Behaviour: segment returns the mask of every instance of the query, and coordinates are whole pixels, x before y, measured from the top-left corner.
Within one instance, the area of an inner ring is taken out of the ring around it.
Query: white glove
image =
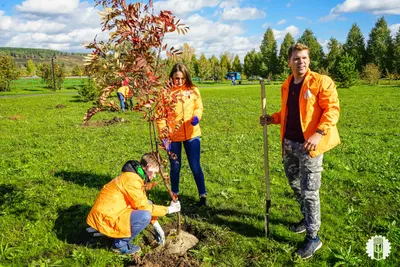
[[[168,208],[168,214],[169,214],[173,213],[178,212],[181,210],[181,206],[179,201],[173,202],[173,200]]]
[[[155,236],[156,240],[156,241],[159,245],[163,245],[165,242],[165,235],[163,230],[158,221],[156,221],[153,225],[155,230],[156,238]]]

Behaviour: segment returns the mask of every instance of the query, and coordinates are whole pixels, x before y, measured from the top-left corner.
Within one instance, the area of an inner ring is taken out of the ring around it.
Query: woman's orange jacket
[[[201,119],[203,111],[203,106],[201,96],[199,91],[197,87],[190,88],[184,87],[175,88],[171,91],[171,95],[176,96],[178,100],[175,106],[173,111],[163,111],[168,113],[168,119],[157,119],[157,125],[160,134],[164,127],[168,127],[170,135],[169,137],[172,142],[180,142],[192,139],[192,138],[200,136],[201,132],[199,124],[192,126],[191,123],[193,117],[196,116]],[[183,122],[180,124],[181,120]]]
[[[305,141],[319,129],[325,134],[322,138],[315,151],[310,151],[310,156],[313,157],[317,156],[340,144],[340,139],[336,125],[338,121],[340,112],[338,96],[335,84],[328,76],[322,75],[308,70],[306,74],[301,88],[299,100],[300,117],[301,125]],[[272,114],[274,124],[281,124],[280,131],[281,141],[283,140],[286,128],[287,110],[287,102],[290,82],[293,77],[293,73],[282,85],[281,90],[281,102],[282,104],[281,111]]]
[[[145,190],[145,185],[140,176],[133,172],[123,172],[122,175],[114,179],[103,187],[94,204],[86,220],[89,225],[105,235],[114,238],[122,238],[131,237],[130,213],[134,210],[146,210],[150,212],[153,217],[166,215],[168,210],[166,206],[153,205],[149,203]]]

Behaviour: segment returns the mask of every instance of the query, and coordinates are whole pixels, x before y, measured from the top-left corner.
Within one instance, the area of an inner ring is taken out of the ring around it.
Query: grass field
[[[300,219],[300,213],[282,168],[278,125],[269,127],[269,141],[272,208],[270,216],[271,238],[264,238],[265,186],[263,174],[263,148],[262,129],[258,123],[261,110],[260,89],[258,84],[232,87],[228,85],[208,85],[200,88],[204,105],[204,116],[202,122],[202,166],[206,178],[210,207],[193,213],[184,207],[183,212],[184,221],[200,236],[200,243],[188,254],[205,266],[400,266],[400,133],[399,129],[400,107],[400,86],[355,86],[350,89],[339,89],[341,117],[338,125],[342,144],[325,155],[321,194],[322,222],[320,236],[324,246],[309,260],[303,261],[295,253],[304,238],[304,234],[296,235],[288,230],[289,226]],[[92,120],[99,121],[121,116],[130,122],[107,126],[81,126],[83,115],[92,104],[82,102],[75,94],[49,94],[35,97],[23,96],[0,99],[0,127],[2,135],[0,142],[0,266],[128,266],[133,264],[128,257],[122,257],[112,253],[103,238],[89,246],[82,244],[82,233],[86,226],[85,219],[102,185],[118,175],[122,164],[129,159],[137,159],[149,149],[147,126],[137,113],[116,113],[105,112],[95,116]],[[375,235],[384,235],[391,243],[391,252],[386,260],[379,261],[371,260],[366,253],[366,242]],[[186,159],[183,159],[181,190],[184,205],[197,202],[196,189]],[[279,85],[267,86],[268,113],[279,109]],[[162,185],[151,190],[150,197],[157,204],[167,204],[168,197]],[[175,215],[161,218],[162,226],[176,220]],[[145,252],[150,251],[141,234],[137,239]]]

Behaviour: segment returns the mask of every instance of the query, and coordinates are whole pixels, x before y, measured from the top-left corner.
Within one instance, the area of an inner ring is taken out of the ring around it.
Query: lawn
[[[186,207],[197,201],[196,188],[185,158],[182,166],[181,185],[184,221],[200,239],[200,243],[187,255],[205,266],[335,266],[400,266],[400,133],[399,129],[400,107],[400,87],[391,85],[372,86],[364,85],[355,86],[350,89],[339,89],[341,115],[338,127],[341,136],[342,144],[325,155],[321,195],[322,223],[320,234],[323,246],[311,259],[304,261],[295,254],[305,235],[289,232],[288,227],[300,219],[300,213],[282,168],[278,125],[269,127],[269,138],[271,190],[270,238],[264,237],[265,187],[263,172],[263,146],[262,129],[258,123],[261,112],[260,88],[258,84],[235,86],[225,84],[200,86],[205,111],[201,123],[203,133],[201,159],[206,182],[210,207],[194,211]],[[82,126],[83,115],[92,104],[80,101],[78,94],[48,94],[34,97],[12,97],[0,99],[0,127],[2,134],[0,141],[0,266],[128,266],[133,264],[130,258],[119,256],[110,251],[108,239],[101,238],[88,242],[84,240],[85,219],[101,187],[118,175],[124,162],[130,159],[137,159],[149,149],[147,125],[137,113],[103,112],[91,120],[101,121],[119,117],[130,121],[106,126]],[[391,251],[387,259],[378,262],[367,257],[365,246],[368,240],[375,235],[384,235],[391,242]],[[280,107],[279,85],[267,85],[268,112],[276,111]],[[164,187],[158,184],[149,194],[154,203],[167,205],[168,197]],[[136,239],[146,254],[150,249],[142,234]],[[161,225],[171,224],[176,220],[176,216],[161,217]]]

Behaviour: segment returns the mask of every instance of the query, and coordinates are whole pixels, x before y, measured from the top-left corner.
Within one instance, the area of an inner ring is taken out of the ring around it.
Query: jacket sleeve
[[[199,91],[197,87],[195,87],[194,90],[197,96],[197,97],[194,102],[194,111],[193,116],[197,116],[200,120],[202,118],[203,108],[202,99]]]
[[[136,210],[145,210],[149,211],[152,215],[153,216],[163,216],[167,214],[168,209],[166,206],[162,206],[150,204],[146,195],[143,189],[143,182],[137,179],[130,179],[130,181],[125,184],[125,190],[127,194],[126,196],[128,199],[132,207]]]
[[[271,115],[271,116],[273,119],[273,124],[281,124],[281,111],[277,112],[276,112]]]
[[[318,125],[318,129],[322,130],[325,134],[329,131],[331,127],[335,126],[338,122],[340,109],[339,104],[338,96],[337,92],[336,87],[332,79],[327,76],[323,76],[321,80],[321,89],[319,93],[319,97],[318,102],[322,110],[322,115],[320,121]]]

